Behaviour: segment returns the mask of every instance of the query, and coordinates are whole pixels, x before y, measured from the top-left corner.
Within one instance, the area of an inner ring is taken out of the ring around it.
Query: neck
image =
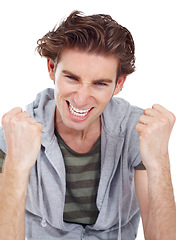
[[[68,136],[72,138],[76,141],[80,141],[81,142],[90,137],[91,135],[93,138],[97,138],[100,136],[101,132],[101,121],[100,117],[98,118],[86,128],[82,130],[78,130],[67,127],[63,122],[60,115],[58,111],[56,111],[55,116],[55,126],[60,135],[63,139],[67,138]]]

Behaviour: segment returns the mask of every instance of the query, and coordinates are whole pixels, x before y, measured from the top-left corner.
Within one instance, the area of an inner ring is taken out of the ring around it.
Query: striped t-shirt
[[[97,218],[98,214],[98,210],[96,204],[96,199],[100,176],[100,136],[93,147],[89,152],[85,153],[78,153],[72,150],[64,141],[60,136],[56,130],[55,133],[58,139],[58,142],[62,152],[65,164],[66,172],[66,191],[64,211],[64,221],[69,222],[83,224],[94,224]]]

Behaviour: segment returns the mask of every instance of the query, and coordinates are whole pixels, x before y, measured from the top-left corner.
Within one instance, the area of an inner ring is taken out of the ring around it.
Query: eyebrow
[[[67,75],[70,75],[74,77],[79,80],[81,79],[79,76],[67,70],[62,70],[62,74],[63,73]],[[97,83],[100,82],[103,83],[101,82],[106,83],[111,83],[114,81],[110,79],[96,79],[98,80],[93,80],[93,83]]]
[[[62,70],[62,74],[63,73],[66,75],[70,75],[78,79],[80,79],[80,77],[75,74],[71,72],[66,70]]]

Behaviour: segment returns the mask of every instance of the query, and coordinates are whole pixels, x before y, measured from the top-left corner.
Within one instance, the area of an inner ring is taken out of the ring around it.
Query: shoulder
[[[35,111],[43,111],[44,109],[48,104],[49,102],[54,100],[54,89],[48,88],[44,90],[40,92],[39,92],[34,100],[35,101],[33,101],[26,106],[26,111],[33,115],[35,115]]]
[[[113,97],[110,101],[102,115],[102,122],[106,129],[111,132],[115,135],[120,135],[118,134],[124,135],[126,131],[130,129],[134,129],[139,120],[139,116],[143,114],[143,109],[140,108],[136,106],[132,106],[129,102],[121,98]]]
[[[113,98],[112,98],[110,102],[111,108],[113,111],[113,115],[115,112],[117,116],[118,113],[118,117],[120,114],[120,116],[130,118],[135,118],[141,115],[142,113],[143,115],[143,109],[137,106],[134,106],[132,105],[127,101],[124,99],[115,97]]]

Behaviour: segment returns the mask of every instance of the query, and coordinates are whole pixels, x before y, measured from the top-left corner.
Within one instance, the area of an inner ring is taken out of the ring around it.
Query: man
[[[5,160],[3,166],[0,197],[0,239],[16,240],[33,239],[74,239],[113,239],[132,240],[136,238],[140,214],[141,214],[146,239],[175,239],[176,215],[175,205],[170,173],[168,150],[169,137],[175,121],[174,115],[159,105],[155,105],[150,109],[144,111],[131,105],[124,100],[112,97],[121,91],[127,75],[133,72],[135,67],[134,44],[132,37],[129,31],[115,22],[110,16],[104,15],[83,16],[78,12],[74,12],[59,26],[39,40],[37,49],[41,56],[46,57],[49,75],[55,85],[55,90],[48,89],[38,94],[36,100],[27,106],[26,113],[20,108],[14,108],[3,116],[0,140],[1,158]]]

